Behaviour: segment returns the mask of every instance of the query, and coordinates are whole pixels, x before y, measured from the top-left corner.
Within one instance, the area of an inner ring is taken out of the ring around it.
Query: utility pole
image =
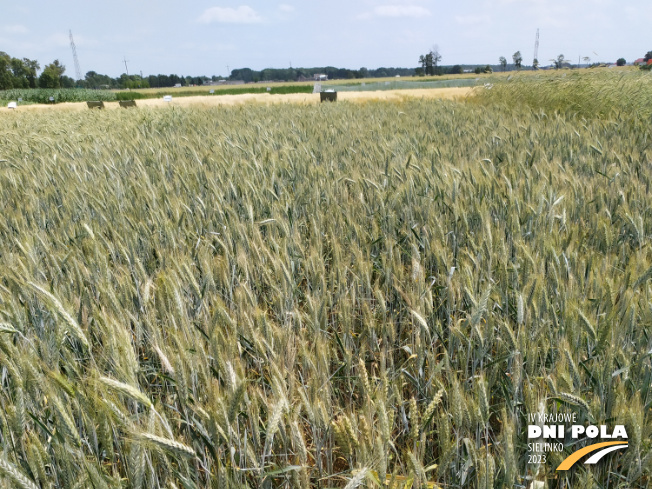
[[[538,60],[539,40],[539,29],[537,28],[534,51],[534,59],[538,64]],[[535,62],[535,61],[533,61],[533,65]]]
[[[127,64],[128,60],[126,60],[126,57],[123,57],[123,59],[125,66],[127,76],[129,76],[129,74]]]
[[[81,70],[80,67],[77,54],[72,32],[70,29],[69,32],[70,44],[73,56],[77,80],[82,80]]]

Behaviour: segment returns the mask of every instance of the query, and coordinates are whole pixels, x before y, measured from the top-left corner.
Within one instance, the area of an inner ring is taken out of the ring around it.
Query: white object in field
[[[209,92],[210,94],[214,94],[214,90],[212,88]]]
[[[271,87],[268,87],[266,88],[267,92],[271,92]]]
[[[17,106],[17,102],[13,101],[12,101],[8,103],[7,107],[10,109],[15,109]]]
[[[49,99],[50,102],[53,102],[54,101],[54,97],[50,96]]]
[[[22,102],[23,101],[22,97],[19,97],[18,100],[18,102]]]
[[[172,96],[170,95],[165,95],[163,98],[164,101],[167,102],[171,102],[172,100]]]
[[[545,482],[543,481],[533,481],[530,486],[529,489],[545,489]]]
[[[313,93],[320,93],[321,91],[321,84],[319,83],[314,84]]]
[[[325,91],[325,92],[330,93],[332,93],[336,91],[333,89],[328,89],[326,90]]]

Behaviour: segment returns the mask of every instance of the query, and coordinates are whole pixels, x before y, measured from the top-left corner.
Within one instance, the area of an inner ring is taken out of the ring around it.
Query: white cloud
[[[287,4],[280,4],[278,8],[283,12],[288,13],[294,12],[295,11],[295,7],[291,5]]]
[[[236,8],[224,7],[213,7],[204,11],[198,19],[198,22],[203,23],[211,23],[215,22],[220,23],[225,23],[246,24],[262,22],[262,18],[255,10],[248,6],[241,6]]]
[[[5,25],[2,29],[3,32],[10,34],[26,34],[30,31],[23,25],[16,24],[18,25]]]
[[[430,16],[431,12],[427,9],[423,7],[411,5],[382,5],[374,8],[374,15],[381,17],[388,17],[392,18],[403,17],[409,17],[416,18]]]

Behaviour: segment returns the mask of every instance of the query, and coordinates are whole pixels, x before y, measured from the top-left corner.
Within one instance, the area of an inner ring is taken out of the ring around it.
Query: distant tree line
[[[4,90],[14,88],[56,88],[61,87],[63,83],[70,83],[63,75],[65,68],[56,60],[44,68],[40,76],[37,75],[41,67],[38,61],[25,58],[20,59],[11,56],[5,52],[0,51],[0,90]],[[72,83],[74,87],[74,80]]]
[[[123,74],[115,78],[92,71],[87,72],[83,80],[77,80],[65,75],[65,66],[57,59],[44,67],[42,71],[38,61],[25,58],[15,58],[4,52],[0,51],[0,91],[15,88],[72,88],[76,87],[91,88],[106,88],[110,89],[127,88],[172,87],[178,84],[182,86],[195,85],[200,85],[212,79],[205,76],[181,76],[174,74],[166,75],[162,74],[143,77],[139,75],[131,75]],[[220,77],[211,77],[214,81]]]
[[[370,69],[363,67],[357,70],[332,67],[296,68],[276,69],[270,68],[258,71],[247,68],[233,69],[228,77],[228,81],[242,81],[246,83],[272,81],[290,81],[313,80],[315,75],[326,75],[329,80],[338,79],[352,79],[375,78],[402,76],[414,76],[460,74],[467,70],[473,71],[475,65],[470,66],[464,65],[453,65],[449,66],[435,65],[435,59],[440,60],[441,56],[437,59],[436,55],[431,58],[429,57],[426,67],[409,68],[387,67],[382,67],[375,69]]]
[[[15,88],[70,88],[79,87],[97,89],[129,89],[199,85],[225,79],[218,76],[181,76],[174,74],[162,74],[145,76],[121,74],[118,78],[92,71],[87,72],[83,80],[77,80],[65,75],[65,66],[56,60],[44,67],[42,71],[39,62],[35,60],[14,58],[4,52],[0,52],[0,90]],[[229,74],[228,81],[242,81],[246,83],[272,81],[296,81],[306,79],[312,80],[316,74],[324,74],[330,79],[356,79],[374,77],[414,76],[415,68],[403,68],[383,67],[375,69],[362,68],[355,70],[328,66],[309,68],[283,68],[279,69],[269,68],[258,71],[247,68],[235,69]]]
[[[65,75],[65,66],[56,59],[42,69],[38,61],[25,58],[15,58],[0,50],[0,90],[15,88],[72,88],[77,87],[103,89],[131,89],[200,85],[224,79],[218,76],[181,76],[174,74],[163,74],[144,76],[123,74],[116,78],[93,71],[87,72],[83,80],[77,80]],[[440,66],[442,57],[436,44],[429,52],[419,57],[419,68],[405,68],[383,67],[375,69],[362,68],[355,70],[330,66],[307,68],[268,68],[259,71],[248,68],[233,69],[227,79],[231,81],[255,82],[312,80],[316,74],[325,75],[330,79],[353,79],[400,76],[459,74],[464,72],[487,73],[499,70],[503,71],[522,68],[522,56],[518,50],[512,57],[514,63],[508,66],[506,57],[500,57],[498,65],[476,66],[462,65]],[[551,60],[554,67],[561,68],[568,65],[568,61],[561,55],[556,59]],[[652,50],[645,55],[645,61],[652,59]],[[537,70],[539,63],[535,58],[532,67]],[[618,59],[618,65],[625,65],[625,59]],[[650,69],[652,65],[643,65],[642,69]],[[584,61],[590,64],[590,58],[585,57]]]
[[[245,83],[271,81],[297,81],[305,79],[313,79],[315,75],[325,75],[330,79],[356,79],[372,77],[414,76],[415,72],[414,68],[397,68],[383,67],[376,69],[370,69],[363,67],[357,70],[327,66],[325,67],[301,68],[267,68],[259,71],[248,68],[241,68],[232,70],[228,79],[232,81],[244,81]]]
[[[163,74],[145,76],[135,75],[128,75],[124,73],[118,77],[114,78],[107,75],[99,74],[93,71],[88,71],[85,76],[85,79],[81,82],[81,86],[88,88],[130,89],[145,88],[158,88],[173,87],[177,85],[185,86],[196,85],[202,85],[211,80],[211,78],[204,76],[181,76],[174,74],[167,75]]]

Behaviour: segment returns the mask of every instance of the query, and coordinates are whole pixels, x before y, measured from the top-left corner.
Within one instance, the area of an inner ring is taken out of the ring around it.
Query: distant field
[[[94,100],[112,101],[119,100],[137,100],[161,98],[165,95],[171,95],[176,98],[184,97],[213,96],[268,93],[272,95],[301,94],[312,93],[315,82],[271,82],[239,85],[227,85],[169,88],[158,88],[108,91],[104,90],[72,89],[25,89],[5,91],[0,91],[0,103],[5,106],[8,101],[22,99],[21,105],[39,103],[52,103],[56,104]],[[460,75],[458,76],[426,77],[379,78],[359,80],[336,80],[321,82],[322,88],[339,87],[344,90],[356,89],[361,90],[426,88],[429,82],[438,83],[454,80],[476,79],[479,75]],[[395,86],[399,82],[401,87]],[[50,101],[51,96],[54,100]]]
[[[20,101],[19,104],[56,104],[68,102],[77,102],[91,100],[112,101],[117,100],[116,94],[110,91],[102,90],[80,89],[10,89],[12,90],[0,91],[0,102],[4,105],[10,101]]]
[[[562,489],[643,489],[652,486],[652,101],[652,76],[636,71],[585,71],[487,76],[465,101],[405,98],[347,103],[248,104],[235,106],[168,105],[127,110],[4,110],[0,114],[0,462],[0,489],[215,489],[435,489],[535,489],[534,481]],[[563,440],[561,450],[532,461],[527,435],[528,418],[539,413],[571,413],[580,425],[625,425],[629,444],[595,465],[577,464],[572,471],[555,471],[565,457],[595,439]],[[397,92],[343,93],[343,97],[384,97]],[[237,96],[275,99],[264,93]],[[310,94],[288,94],[281,97],[318,97]]]
[[[124,91],[115,91],[116,98],[120,100],[156,98],[160,98],[165,95],[171,95],[174,97],[184,97],[201,95],[208,96],[235,95],[239,94],[252,93],[289,94],[290,93],[312,93],[313,89],[312,85],[300,84],[283,84],[269,85],[249,84],[247,85],[232,85],[220,87],[191,87],[156,89],[151,89]],[[213,90],[213,95],[209,92]],[[270,90],[266,90],[269,86]]]
[[[317,83],[321,84],[323,88],[333,85],[355,85],[391,82],[398,80],[409,82],[415,82],[434,81],[456,79],[475,78],[479,76],[474,74],[466,74],[462,75],[453,75],[421,77],[399,77],[371,78],[347,80],[331,80],[319,82],[314,81],[296,82],[263,82],[238,85],[211,85],[190,87],[134,89],[130,91],[141,93],[148,98],[153,94],[162,96],[166,94],[185,96],[208,94],[212,89],[216,94],[231,93],[251,93],[266,92],[267,86],[271,88],[273,93],[305,93]],[[123,90],[114,91],[120,94],[131,92]]]
[[[270,94],[266,92],[254,93],[226,94],[217,97],[213,96],[199,95],[180,97],[173,97],[170,102],[166,102],[160,96],[146,99],[138,99],[137,108],[211,107],[250,104],[282,104],[287,103],[309,105],[321,103],[319,94],[307,93]],[[468,87],[455,88],[383,90],[379,91],[343,91],[338,94],[338,102],[348,102],[363,103],[376,101],[420,99],[461,99],[472,94],[472,89]],[[30,111],[88,111],[87,104],[82,102],[74,103],[20,105],[17,110],[21,112]],[[118,102],[105,102],[105,110],[116,110],[120,109]],[[10,112],[11,109],[0,107],[0,112]]]

